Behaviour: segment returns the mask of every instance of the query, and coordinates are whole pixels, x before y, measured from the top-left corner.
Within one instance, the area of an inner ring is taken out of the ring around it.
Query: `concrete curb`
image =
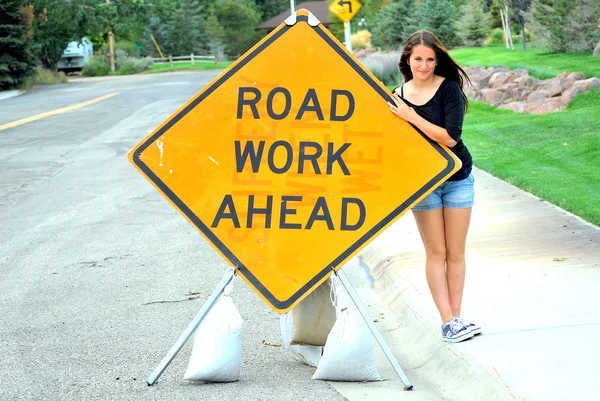
[[[26,92],[25,90],[9,90],[7,91],[0,91],[0,101],[6,99],[18,96]]]

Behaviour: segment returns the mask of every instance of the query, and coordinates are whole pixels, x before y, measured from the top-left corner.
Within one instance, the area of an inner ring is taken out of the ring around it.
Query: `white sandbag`
[[[372,338],[370,332],[366,327],[360,315],[355,309],[354,305],[348,305],[351,299],[339,281],[332,278],[338,308],[337,319],[329,335],[316,371],[312,378],[321,380],[342,381],[380,381],[381,379],[375,364],[374,349]]]
[[[301,344],[324,346],[328,335],[336,320],[335,309],[331,301],[331,289],[329,280],[320,285],[297,305],[292,311],[288,313],[292,319],[290,345]]]
[[[243,321],[239,313],[227,291],[216,302],[206,316],[196,331],[191,355],[183,380],[194,381],[219,382],[231,382],[239,380],[241,365],[242,326]]]
[[[282,341],[285,348],[290,350],[295,359],[308,365],[313,367],[317,367],[323,351],[323,346],[300,344],[291,344],[293,321],[292,311],[287,313],[280,315],[280,327],[282,334]]]

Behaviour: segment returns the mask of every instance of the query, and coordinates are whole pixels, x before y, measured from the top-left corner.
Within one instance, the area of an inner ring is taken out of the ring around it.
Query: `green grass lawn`
[[[144,73],[152,73],[163,72],[176,71],[198,69],[206,70],[213,69],[224,69],[228,67],[233,61],[222,61],[216,63],[212,61],[202,60],[200,61],[195,61],[194,65],[190,62],[174,63],[172,67],[168,63],[164,64],[154,64],[152,70],[147,71]]]
[[[450,51],[451,56],[462,66],[478,65],[486,67],[502,65],[510,69],[525,68],[529,70],[530,75],[539,79],[545,79],[554,77],[563,72],[581,72],[587,77],[600,76],[600,57],[595,57],[590,53],[557,53],[541,49],[529,48],[524,52],[519,45],[515,45],[515,51],[508,50],[504,45],[491,45],[478,48],[464,48]]]
[[[600,133],[597,128],[600,117],[600,90],[595,90],[580,95],[573,100],[565,111],[543,115],[530,115],[503,110],[471,101],[471,108],[465,119],[463,138],[473,155],[476,166],[498,177],[547,201],[573,213],[596,225],[600,225]]]

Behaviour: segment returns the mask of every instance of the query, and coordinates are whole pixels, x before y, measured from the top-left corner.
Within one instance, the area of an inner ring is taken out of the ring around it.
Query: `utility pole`
[[[111,72],[115,72],[114,48],[114,37],[111,26],[110,28],[109,26],[108,33],[108,55]],[[110,5],[111,4],[111,0],[106,0],[106,5]]]
[[[115,68],[114,49],[114,36],[111,28],[109,28],[108,35],[108,55],[110,68],[112,72],[115,72]]]

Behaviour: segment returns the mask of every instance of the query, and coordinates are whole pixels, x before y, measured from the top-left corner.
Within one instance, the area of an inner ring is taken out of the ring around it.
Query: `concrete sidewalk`
[[[596,382],[600,367],[600,229],[559,208],[549,204],[482,171],[476,171],[476,203],[467,245],[467,277],[462,316],[481,325],[484,334],[458,344],[443,343],[440,337],[440,319],[430,294],[424,275],[424,252],[414,220],[410,211],[359,254],[359,258],[369,269],[375,281],[375,292],[392,310],[400,322],[398,328],[387,335],[400,344],[399,360],[409,375],[417,375],[441,388],[445,400],[466,401],[516,400],[547,401],[595,400],[599,398]]]

